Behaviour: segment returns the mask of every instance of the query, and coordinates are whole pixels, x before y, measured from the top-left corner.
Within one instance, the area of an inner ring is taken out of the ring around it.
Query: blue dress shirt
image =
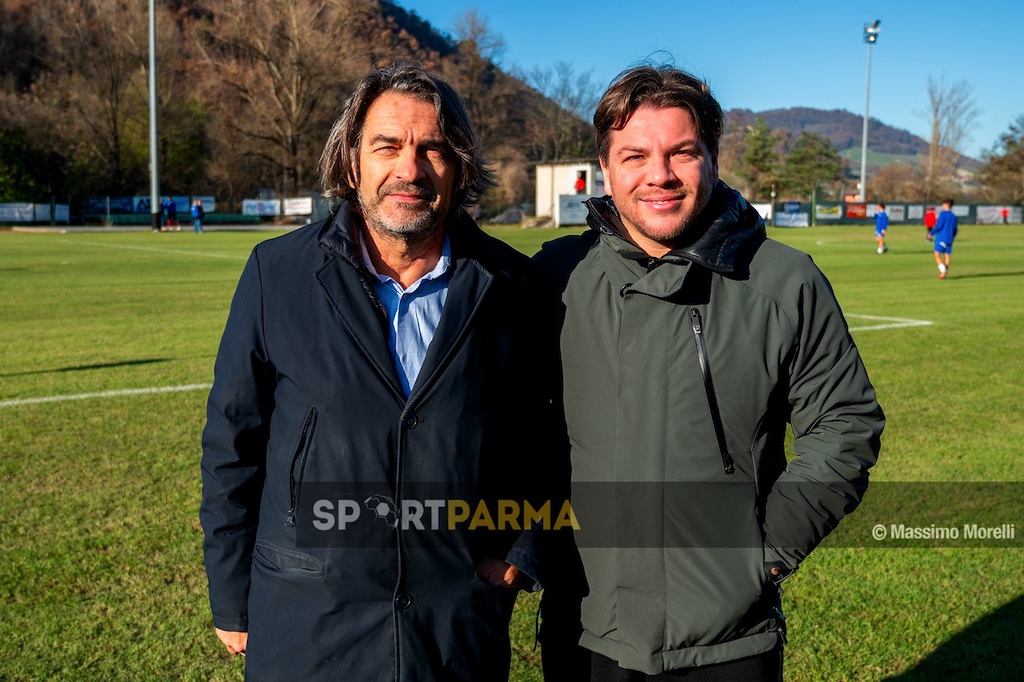
[[[448,236],[444,236],[441,256],[433,269],[406,288],[388,276],[379,274],[374,268],[366,248],[365,232],[360,239],[363,263],[373,277],[371,284],[386,311],[389,324],[389,344],[404,393],[408,397],[422,367],[428,348],[438,326],[449,288],[451,256]]]

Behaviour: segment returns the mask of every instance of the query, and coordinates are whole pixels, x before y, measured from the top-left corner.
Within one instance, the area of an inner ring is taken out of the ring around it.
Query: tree
[[[290,194],[314,184],[318,158],[335,110],[364,70],[360,34],[369,5],[362,0],[267,0],[257,3],[246,0],[224,0],[212,6],[211,18],[197,33],[197,44],[214,78],[209,84],[207,98],[218,103],[221,116],[218,123],[221,160],[231,162],[246,157],[266,167],[265,183]]]
[[[498,145],[499,132],[514,109],[514,90],[498,66],[505,49],[505,44],[502,38],[490,29],[484,17],[474,8],[469,8],[454,24],[457,50],[445,60],[444,73],[463,99],[471,119],[478,133],[492,151]]]
[[[501,71],[498,65],[505,48],[504,40],[489,28],[486,21],[476,9],[469,9],[455,24],[456,51],[444,59],[443,73],[461,95],[474,126],[482,141],[483,151],[500,179],[500,185],[482,197],[480,205],[485,214],[493,215],[506,206],[522,202],[531,191],[529,180],[529,150],[523,143],[527,126],[527,112],[531,107],[524,99],[524,88],[518,81]]]
[[[34,33],[32,23],[32,4],[27,0],[0,0],[0,79],[4,90],[23,91],[30,86],[33,73],[38,69],[39,63],[38,42]]]
[[[934,199],[938,194],[947,192],[956,185],[955,173],[961,154],[963,145],[970,139],[970,133],[976,126],[980,111],[976,108],[972,96],[973,86],[966,81],[947,83],[944,76],[938,82],[929,76],[927,86],[931,132],[925,175],[924,196],[926,201]]]
[[[924,179],[924,172],[920,165],[898,162],[884,166],[869,176],[868,187],[868,195],[877,199],[894,202],[903,201],[920,201]]]
[[[21,41],[36,46],[31,60],[20,53],[11,54],[17,92],[0,94],[0,121],[26,132],[26,141],[46,163],[48,170],[36,183],[45,194],[86,193],[134,194],[147,189],[149,162],[148,19],[144,3],[119,3],[112,0],[77,0],[67,3],[56,0],[42,0],[24,17],[8,12],[3,18],[12,18]],[[205,160],[202,122],[187,75],[187,55],[178,23],[162,3],[157,6],[158,107],[161,150],[161,178],[172,192],[187,189],[191,178],[202,177]]]
[[[818,134],[804,131],[785,160],[779,179],[780,185],[791,193],[802,198],[812,198],[813,193],[824,185],[842,180],[844,171],[844,164],[837,151],[828,139]]]
[[[742,187],[745,180],[739,176],[737,171],[741,168],[744,149],[744,141],[749,122],[745,120],[742,112],[727,117],[725,130],[719,140],[718,165],[721,179],[727,184],[734,187]]]
[[[146,183],[148,159],[148,107],[146,66],[148,51],[148,33],[145,7],[140,3],[124,3],[117,0],[48,0],[39,4],[35,16],[46,44],[47,70],[35,85],[34,94],[59,115],[52,117],[56,127],[49,132],[73,159],[76,172],[97,178],[90,189],[130,195]]]
[[[535,68],[524,80],[550,102],[538,101],[537,106],[530,107],[530,131],[536,147],[535,159],[540,162],[555,161],[563,159],[577,159],[595,156],[594,129],[590,122],[600,96],[599,88],[592,82],[593,69],[577,73],[571,64],[561,61],[546,69]]]
[[[773,134],[762,117],[756,117],[752,125],[748,127],[744,140],[745,146],[737,175],[747,181],[748,194],[753,200],[770,197],[771,185],[776,182],[779,165],[779,155],[775,147],[779,138]]]
[[[7,130],[0,128],[0,202],[33,200],[41,197],[39,184],[35,170],[37,155],[25,139],[25,132],[19,129]]]
[[[174,15],[157,7],[156,25],[157,97],[159,145],[158,150],[161,189],[166,194],[205,194],[213,190],[205,170],[212,154],[212,143],[207,134],[207,128],[212,109],[200,100],[202,67],[198,62],[194,43],[185,39],[184,25],[189,19],[187,15]]]
[[[560,98],[556,104],[498,67],[504,44],[474,11],[457,23],[457,42],[434,32],[430,25],[391,3],[375,0],[160,0],[157,4],[157,36],[159,153],[161,189],[172,194],[214,193],[222,206],[270,187],[282,193],[314,188],[323,141],[345,97],[371,64],[410,57],[449,77],[464,98],[502,185],[485,198],[491,210],[527,202],[533,193],[533,165],[537,160],[592,155],[590,72],[578,73],[567,63],[550,71],[550,92]],[[67,195],[148,193],[149,164],[148,20],[145,3],[120,0],[0,0],[0,123],[3,181],[8,192]],[[545,112],[557,125],[540,131],[537,112]]]
[[[1007,132],[1001,134],[994,150],[986,151],[983,157],[983,164],[979,173],[986,197],[989,201],[1013,203],[1024,203],[1024,115],[1020,115],[1010,126]]]

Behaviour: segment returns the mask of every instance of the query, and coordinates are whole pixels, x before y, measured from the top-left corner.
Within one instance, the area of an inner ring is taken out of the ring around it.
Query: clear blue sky
[[[706,79],[724,108],[760,110],[801,106],[864,113],[867,47],[862,38],[864,24],[881,18],[881,34],[871,50],[870,116],[928,139],[929,135],[927,80],[966,81],[973,85],[973,98],[981,114],[963,153],[977,157],[1024,111],[1024,0],[908,0],[841,3],[801,0],[782,4],[741,0],[718,2],[553,2],[549,0],[395,0],[443,32],[452,34],[455,21],[474,7],[506,44],[500,66],[528,71],[566,60],[578,71],[590,71],[601,91],[617,73],[648,56],[671,56],[676,64]]]

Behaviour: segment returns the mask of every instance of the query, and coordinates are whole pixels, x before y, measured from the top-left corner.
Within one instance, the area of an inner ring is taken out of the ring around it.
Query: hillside
[[[827,137],[839,152],[853,148],[860,149],[862,142],[863,116],[839,109],[825,110],[802,107],[754,112],[748,109],[733,109],[727,112],[728,119],[732,125],[743,126],[752,123],[755,117],[762,117],[771,129],[786,129],[798,136],[803,131],[813,132]],[[877,153],[903,156],[908,155],[927,155],[929,148],[929,142],[904,130],[888,125],[874,118],[869,118],[869,150]]]

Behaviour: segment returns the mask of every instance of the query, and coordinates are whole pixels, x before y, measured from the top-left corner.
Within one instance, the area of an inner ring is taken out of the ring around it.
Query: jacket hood
[[[717,273],[726,274],[736,273],[744,269],[750,253],[766,238],[764,223],[757,211],[735,190],[719,180],[713,189],[710,200],[694,224],[689,227],[683,237],[683,242],[660,259],[664,261],[680,261],[697,263]],[[590,228],[613,238],[613,246],[623,257],[635,260],[646,260],[650,257],[630,239],[611,196],[588,199],[585,203],[589,210],[587,222]]]

